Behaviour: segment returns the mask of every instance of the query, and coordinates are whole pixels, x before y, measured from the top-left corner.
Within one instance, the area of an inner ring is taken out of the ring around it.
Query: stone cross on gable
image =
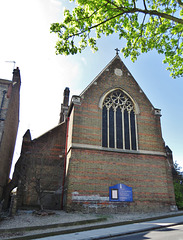
[[[119,51],[121,51],[117,48],[115,50],[116,52],[116,54],[117,56]]]

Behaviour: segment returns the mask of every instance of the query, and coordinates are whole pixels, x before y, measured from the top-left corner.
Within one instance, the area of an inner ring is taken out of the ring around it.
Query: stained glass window
[[[102,119],[102,145],[103,147],[114,148],[126,149],[131,150],[136,150],[137,148],[136,131],[136,119],[134,105],[132,101],[123,91],[119,90],[115,90],[107,95],[103,102]]]

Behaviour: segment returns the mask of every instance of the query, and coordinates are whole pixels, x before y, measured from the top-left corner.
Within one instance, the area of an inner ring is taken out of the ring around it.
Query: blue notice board
[[[128,185],[122,184],[116,184],[116,185],[109,187],[109,201],[124,202],[132,202],[133,200],[132,188],[127,186]]]

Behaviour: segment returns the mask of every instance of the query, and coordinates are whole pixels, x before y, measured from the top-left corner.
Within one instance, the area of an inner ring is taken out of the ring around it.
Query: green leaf
[[[53,23],[50,28],[50,32],[58,34],[58,41],[56,44],[56,54],[67,54],[65,55],[81,53],[88,45],[94,51],[98,51],[97,44],[97,39],[103,35],[107,36],[118,33],[119,39],[125,38],[126,42],[126,46],[121,49],[125,57],[131,56],[131,60],[135,61],[141,53],[145,53],[154,49],[160,54],[165,55],[164,63],[168,64],[167,70],[170,71],[172,77],[174,78],[183,76],[183,17],[183,10],[176,0],[143,0],[135,1],[136,7],[133,0],[91,0],[87,1],[83,0],[77,0],[75,8],[70,12],[67,8],[64,12],[64,19],[62,23]]]

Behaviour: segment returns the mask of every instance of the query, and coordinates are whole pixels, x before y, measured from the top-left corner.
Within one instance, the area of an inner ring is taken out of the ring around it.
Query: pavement
[[[144,222],[130,224],[117,226],[114,227],[104,228],[92,230],[82,232],[78,232],[70,234],[66,234],[48,237],[38,239],[42,240],[92,240],[102,239],[119,236],[136,233],[147,231],[149,231],[162,228],[169,227],[181,224],[183,224],[183,216],[176,216],[178,217],[173,217],[155,220]]]
[[[14,230],[11,229],[8,237],[7,230],[3,238],[3,234],[0,238],[4,240],[6,239],[17,240],[27,240],[31,239],[46,240],[92,240],[103,239],[111,237],[119,236],[136,233],[158,229],[166,227],[169,227],[181,224],[183,224],[183,213],[177,213],[177,214],[158,217],[151,218],[147,219],[114,223],[105,223],[105,219],[101,219],[102,222],[98,219],[89,220],[92,222],[86,224],[86,221],[82,221],[74,223],[72,223],[72,227],[69,222],[67,227],[60,224],[54,225],[56,224],[42,227],[42,231],[40,233],[40,229],[20,228],[19,231],[11,235],[10,232]],[[1,235],[3,230],[0,230]]]

